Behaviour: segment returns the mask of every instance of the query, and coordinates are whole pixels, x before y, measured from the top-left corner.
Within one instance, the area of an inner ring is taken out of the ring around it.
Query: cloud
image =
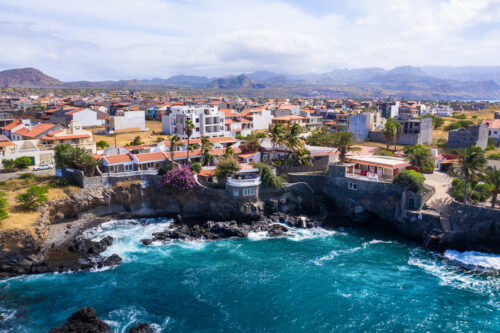
[[[165,77],[176,74],[187,74],[217,76],[264,69],[285,73],[322,72],[338,67],[391,67],[399,65],[495,65],[500,51],[500,2],[496,0],[404,0],[310,1],[306,3],[296,0],[253,1],[223,0],[152,0],[130,1],[115,0],[57,1],[17,0],[13,2],[0,4],[0,43],[6,51],[0,52],[0,63],[5,68],[36,67],[57,78],[64,80],[93,80]]]

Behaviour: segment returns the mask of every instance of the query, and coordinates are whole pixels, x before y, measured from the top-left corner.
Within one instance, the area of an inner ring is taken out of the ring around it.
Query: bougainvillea
[[[187,165],[181,165],[176,167],[175,167],[165,173],[162,177],[160,181],[160,186],[170,188],[179,191],[187,191],[196,188],[196,182],[190,169]]]

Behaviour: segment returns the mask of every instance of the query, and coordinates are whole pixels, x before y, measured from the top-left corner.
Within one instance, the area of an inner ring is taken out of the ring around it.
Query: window
[[[234,190],[233,192],[233,196],[239,196],[239,194],[238,190]]]
[[[131,171],[133,167],[132,165],[124,165],[124,170],[127,171]]]
[[[349,182],[348,185],[348,189],[355,190],[359,189],[358,188],[358,184],[357,183]]]
[[[255,195],[255,188],[251,188],[247,189],[243,189],[243,196],[246,196]]]

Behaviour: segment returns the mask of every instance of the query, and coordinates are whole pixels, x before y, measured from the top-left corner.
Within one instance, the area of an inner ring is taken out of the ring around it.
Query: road
[[[451,178],[447,174],[442,172],[435,171],[431,174],[426,174],[425,176],[426,178],[425,183],[431,185],[435,187],[435,193],[429,201],[429,206],[439,211],[442,205],[447,205],[452,201],[452,197],[450,196],[451,188]]]
[[[3,181],[19,177],[19,175],[26,173],[33,173],[37,175],[55,175],[55,169],[53,168],[48,170],[34,171],[30,170],[20,171],[8,173],[0,173],[0,181]]]

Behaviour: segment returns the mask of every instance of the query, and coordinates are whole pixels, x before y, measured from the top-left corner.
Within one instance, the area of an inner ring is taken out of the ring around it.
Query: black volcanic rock
[[[67,321],[60,327],[55,328],[51,329],[49,333],[103,333],[110,332],[110,326],[98,318],[95,309],[92,307],[85,307],[73,313]]]
[[[154,331],[151,326],[150,324],[143,323],[139,323],[139,324],[131,328],[128,332],[131,333],[153,333]]]

